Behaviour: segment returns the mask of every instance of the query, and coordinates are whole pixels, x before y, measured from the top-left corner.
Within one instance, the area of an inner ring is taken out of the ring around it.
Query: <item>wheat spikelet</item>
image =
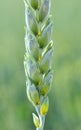
[[[52,82],[53,74],[51,64],[52,66],[53,48],[53,41],[51,40],[52,30],[52,24],[50,12],[50,0],[26,0],[28,1],[24,1],[25,5],[25,13],[26,27],[25,44],[26,50],[24,62],[25,71],[27,79],[26,86],[27,95],[30,102],[32,103],[36,110],[37,114],[36,116],[33,112],[33,120],[36,127],[36,130],[43,130],[44,127],[45,117],[48,111],[49,107],[49,100],[47,95],[50,89]]]

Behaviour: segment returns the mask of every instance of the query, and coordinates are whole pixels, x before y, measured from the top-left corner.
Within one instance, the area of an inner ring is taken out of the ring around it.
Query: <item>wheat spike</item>
[[[45,117],[47,113],[49,108],[49,104],[48,93],[51,87],[53,75],[52,68],[53,50],[53,41],[51,40],[52,32],[52,24],[53,24],[51,19],[50,10],[51,4],[50,0],[26,0],[28,1],[24,1],[25,5],[25,15],[26,27],[25,44],[26,50],[24,62],[24,66],[26,75],[27,82],[26,80],[26,89],[28,98],[35,108],[37,113],[37,115],[36,116],[33,112],[33,120],[36,127],[36,130],[43,130],[44,128]]]

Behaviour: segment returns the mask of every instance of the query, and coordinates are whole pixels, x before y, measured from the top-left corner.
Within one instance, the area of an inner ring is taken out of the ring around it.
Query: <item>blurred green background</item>
[[[54,76],[53,83],[51,91],[49,95],[50,101],[50,108],[46,118],[45,129],[46,130],[81,130],[81,1],[79,0],[67,0],[69,1],[61,0],[51,0],[52,2],[52,6],[51,11],[53,18],[54,27],[53,28],[54,51],[55,51],[54,55],[53,64]],[[24,5],[22,0],[0,0],[0,130],[35,130],[35,128],[32,119],[32,115],[31,113],[35,111],[33,107],[29,102],[26,96],[25,77],[23,62],[25,50],[24,38],[25,34],[24,29],[25,24],[24,11]]]

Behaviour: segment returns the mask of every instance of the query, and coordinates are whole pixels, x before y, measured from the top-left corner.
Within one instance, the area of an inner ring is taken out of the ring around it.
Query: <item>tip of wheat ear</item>
[[[52,82],[53,73],[52,72],[52,66],[53,48],[53,41],[51,40],[52,32],[52,22],[50,12],[50,0],[24,0],[25,6],[25,13],[26,29],[25,42],[26,52],[24,62],[24,66],[27,80],[26,83],[26,87],[27,95],[29,100],[33,105],[36,109],[38,115],[37,117],[34,113],[33,116],[33,120],[36,127],[36,130],[43,130],[44,125],[45,117],[48,111],[49,107],[49,102],[48,97],[47,95],[50,89]]]

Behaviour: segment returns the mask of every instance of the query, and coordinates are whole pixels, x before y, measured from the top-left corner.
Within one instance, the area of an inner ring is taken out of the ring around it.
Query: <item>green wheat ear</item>
[[[37,115],[33,113],[33,121],[36,127],[36,130],[43,130],[44,127],[45,117],[48,111],[49,107],[49,101],[48,96],[47,96],[51,86],[52,82],[53,75],[52,68],[53,50],[53,41],[51,40],[52,32],[52,24],[50,12],[50,0],[26,0],[24,1],[25,5],[25,13],[26,27],[25,44],[26,50],[24,62],[25,71],[27,79],[26,84],[26,90],[29,101],[32,103],[36,110],[37,114]]]

